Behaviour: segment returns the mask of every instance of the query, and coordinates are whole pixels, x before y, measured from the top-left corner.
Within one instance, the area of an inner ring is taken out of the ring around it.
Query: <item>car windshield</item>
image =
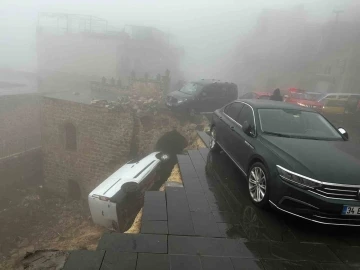
[[[183,93],[185,93],[191,95],[192,95],[198,92],[202,87],[202,85],[195,83],[188,83],[182,87],[179,91]]]
[[[306,139],[327,140],[342,140],[341,136],[333,126],[322,116],[318,113],[291,109],[258,109],[259,114],[261,130],[266,134],[277,136]]]

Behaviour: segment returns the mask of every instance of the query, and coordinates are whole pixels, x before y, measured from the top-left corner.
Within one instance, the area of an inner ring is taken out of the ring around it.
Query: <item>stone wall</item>
[[[112,110],[108,108],[43,97],[42,102],[42,145],[44,157],[44,175],[45,183],[48,187],[61,193],[66,194],[68,189],[69,180],[75,181],[79,184],[81,191],[81,196],[86,197],[88,193],[123,164],[128,158],[132,139],[133,125],[133,117],[131,112]],[[76,150],[67,150],[65,146],[65,125],[69,123],[75,126],[76,134]]]
[[[0,157],[4,157],[16,153],[24,151],[26,147],[31,148],[34,146],[40,146],[40,100],[38,95],[34,94],[23,94],[21,95],[0,96]]]
[[[43,179],[42,176],[42,153],[40,148],[25,152],[5,158],[0,159],[0,197],[0,202],[6,197],[9,190],[9,188],[27,188],[33,186],[37,186],[41,184]]]
[[[197,125],[186,119],[178,117],[171,112],[167,110],[159,110],[156,114],[143,116],[139,118],[140,122],[139,133],[139,154],[143,155],[150,152],[155,150],[156,144],[160,138],[168,132],[175,130],[181,134],[186,139],[189,144],[194,141],[197,135],[196,131]]]

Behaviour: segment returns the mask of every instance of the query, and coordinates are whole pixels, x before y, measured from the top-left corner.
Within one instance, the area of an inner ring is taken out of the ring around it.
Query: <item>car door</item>
[[[221,125],[217,131],[218,136],[220,137],[219,140],[225,151],[229,153],[231,156],[232,142],[232,131],[231,127],[233,127],[236,122],[235,121],[242,108],[245,105],[241,102],[234,102],[225,107],[224,111],[224,115],[221,119]]]
[[[226,90],[226,100],[224,105],[238,99],[238,90],[236,85],[231,83],[232,84],[227,83],[225,84]]]
[[[214,109],[216,106],[215,101],[216,103],[216,95],[214,86],[212,84],[205,87],[204,88],[199,95],[197,105],[198,103],[197,109],[195,109],[199,112],[212,112],[216,109]]]
[[[215,101],[214,99],[215,108],[212,109],[215,110],[216,110],[224,106],[228,103],[234,100],[235,99],[229,99],[229,91],[230,93],[229,85],[227,84],[214,84],[217,86],[214,91],[215,91]]]
[[[254,117],[253,110],[248,104],[244,104],[243,108],[241,110],[236,119],[236,124],[229,128],[232,131],[229,139],[231,142],[232,147],[231,148],[231,153],[233,158],[244,171],[246,174],[246,170],[248,163],[249,158],[254,150],[253,142],[255,138],[245,133],[242,128],[246,121],[252,128],[254,134],[255,136],[255,122]]]

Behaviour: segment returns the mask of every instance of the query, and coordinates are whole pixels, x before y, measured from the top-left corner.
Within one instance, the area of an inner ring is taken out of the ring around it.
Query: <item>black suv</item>
[[[180,90],[169,93],[166,100],[166,104],[169,109],[176,111],[182,112],[186,112],[193,114],[203,112],[212,112],[217,109],[218,109],[230,102],[237,99],[238,95],[238,89],[236,84],[227,82],[222,82],[218,80],[201,80],[199,81],[191,82],[184,85]]]

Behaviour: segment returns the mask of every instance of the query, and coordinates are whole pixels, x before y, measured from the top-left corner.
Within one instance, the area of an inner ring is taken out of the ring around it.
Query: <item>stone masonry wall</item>
[[[0,157],[3,157],[24,151],[26,147],[33,148],[30,146],[39,146],[40,142],[40,103],[39,96],[35,94],[24,94],[20,95],[0,96]]]
[[[41,184],[43,180],[42,175],[43,170],[42,167],[42,153],[40,147],[35,149],[5,158],[0,158],[0,203],[4,197],[8,196],[9,188],[24,188],[35,187]]]
[[[123,164],[128,158],[132,136],[133,126],[133,118],[131,112],[120,112],[106,108],[56,99],[46,98],[42,98],[42,146],[44,157],[44,177],[45,183],[48,187],[61,193],[66,194],[69,180],[75,181],[79,184],[81,191],[81,196],[86,197],[88,193]],[[68,122],[72,124],[76,127],[77,147],[77,151],[67,150],[65,147],[65,126]]]
[[[140,117],[139,140],[139,154],[143,155],[150,152],[155,150],[156,143],[162,136],[171,131],[175,129],[178,132],[186,139],[189,144],[194,141],[197,135],[196,131],[197,125],[193,123],[188,120],[177,117],[171,111],[165,110],[160,110],[157,114],[153,115],[149,115]]]

